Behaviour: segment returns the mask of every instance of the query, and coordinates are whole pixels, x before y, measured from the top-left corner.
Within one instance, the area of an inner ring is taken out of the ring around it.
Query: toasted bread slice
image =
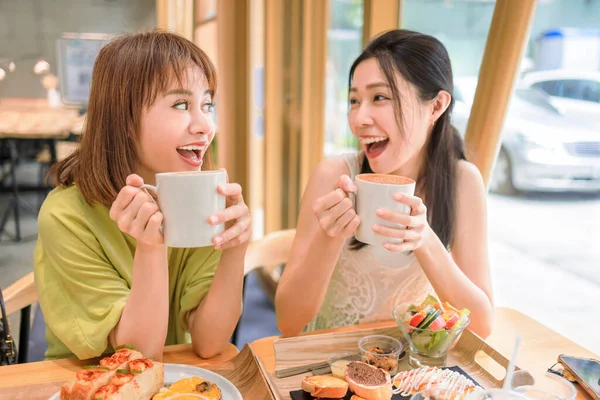
[[[367,400],[391,400],[393,393],[391,378],[387,371],[380,369],[363,362],[352,362],[347,365],[345,374],[350,390],[357,395]]]
[[[327,399],[330,398],[337,399],[342,398],[347,394],[348,388],[348,383],[341,379],[331,376],[309,376],[303,379],[301,386],[303,390],[309,393],[316,398],[323,398]]]
[[[150,400],[155,393],[157,393],[164,384],[164,366],[161,362],[152,361],[148,359],[137,359],[129,362],[129,369],[125,370],[117,370],[116,374],[112,377],[109,383],[99,388],[94,395],[94,399],[111,400]]]
[[[108,383],[115,374],[117,369],[126,369],[130,360],[142,358],[142,354],[134,350],[124,348],[107,357],[100,360],[100,365],[95,367],[79,371],[73,381],[66,383],[61,387],[60,400],[92,400],[95,392],[102,386]]]
[[[117,351],[113,354],[100,360],[100,365],[107,367],[111,370],[121,369],[125,369],[127,367],[127,363],[132,360],[144,358],[142,354],[138,351],[127,348],[124,348]]]

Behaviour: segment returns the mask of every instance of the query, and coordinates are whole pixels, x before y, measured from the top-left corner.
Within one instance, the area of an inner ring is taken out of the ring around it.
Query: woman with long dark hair
[[[447,51],[438,40],[430,36],[406,30],[392,30],[374,39],[352,65],[349,77],[349,125],[363,148],[359,153],[325,160],[314,170],[303,197],[297,230],[290,260],[280,281],[276,296],[277,323],[284,335],[294,335],[303,330],[314,330],[391,319],[394,306],[407,301],[418,301],[434,291],[441,300],[472,311],[470,329],[484,337],[490,334],[493,316],[492,290],[487,249],[486,193],[479,170],[465,159],[462,140],[451,123],[451,114],[454,103],[452,69]],[[406,230],[373,225],[372,230],[391,240],[383,246],[366,245],[353,238],[361,219],[355,213],[348,195],[356,190],[352,180],[357,174],[370,172],[399,175],[414,179],[417,183],[415,196],[396,196],[395,200],[411,207],[410,216],[385,209],[377,211],[380,218],[407,226]],[[392,243],[394,238],[405,240],[398,244]]]

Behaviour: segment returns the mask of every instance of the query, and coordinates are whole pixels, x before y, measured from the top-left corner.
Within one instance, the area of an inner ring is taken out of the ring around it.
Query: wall
[[[0,82],[0,97],[45,97],[45,91],[40,82],[40,78],[33,73],[33,67],[39,57],[50,63],[52,72],[56,74],[55,41],[65,32],[109,33],[119,33],[152,29],[155,25],[155,0],[0,0],[0,58],[9,57],[15,60],[16,70]]]

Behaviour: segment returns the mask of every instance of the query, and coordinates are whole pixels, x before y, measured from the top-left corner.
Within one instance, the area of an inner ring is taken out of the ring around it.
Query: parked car
[[[563,114],[550,103],[548,95],[536,89],[518,86],[510,103],[501,136],[501,146],[490,181],[490,190],[498,193],[509,194],[518,191],[600,191],[600,132],[594,127],[585,122]],[[453,115],[453,123],[463,136],[465,132],[477,83],[476,77],[458,78],[455,83],[455,96],[456,104]]]
[[[521,84],[526,87],[532,87],[542,90],[550,96],[550,102],[563,113],[588,122],[593,124],[598,127],[600,133],[600,72],[588,71],[566,70],[549,70],[547,71],[541,71],[531,72],[524,75],[521,80]]]

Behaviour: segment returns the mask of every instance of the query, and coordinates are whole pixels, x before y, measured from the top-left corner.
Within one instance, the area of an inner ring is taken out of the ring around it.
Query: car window
[[[600,82],[591,80],[577,79],[565,79],[567,80],[557,81],[556,93],[554,96],[578,100],[594,102],[600,102]]]
[[[583,99],[582,95],[583,89],[582,80],[568,79],[570,80],[565,80],[561,81],[562,87],[561,94],[558,96],[571,99],[581,100]]]
[[[589,80],[582,80],[582,100],[587,101],[593,102],[600,103],[600,82]]]
[[[550,80],[548,81],[544,81],[536,83],[532,85],[533,87],[541,90],[552,96],[557,96],[559,87],[558,81],[554,80]]]
[[[533,105],[544,109],[555,114],[561,114],[548,100],[548,95],[541,91],[537,89],[517,89],[514,94],[520,99],[529,103]]]

